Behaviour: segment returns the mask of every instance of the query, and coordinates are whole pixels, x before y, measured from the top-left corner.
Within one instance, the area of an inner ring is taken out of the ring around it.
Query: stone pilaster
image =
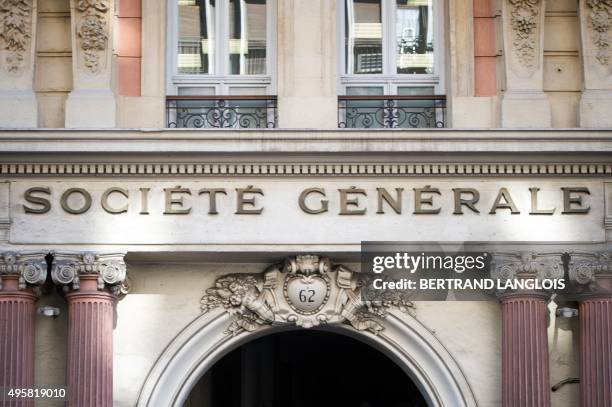
[[[338,125],[337,108],[337,65],[336,56],[337,52],[336,41],[337,34],[336,21],[336,1],[322,0],[279,0],[277,8],[278,12],[277,22],[278,48],[277,68],[278,76],[278,105],[283,114],[279,116],[279,126],[287,128],[304,128],[337,129]],[[318,68],[313,70],[313,65]]]
[[[68,341],[67,406],[72,407],[82,406],[99,407],[111,406],[113,402],[113,349],[112,345],[114,302],[126,275],[126,269],[122,254],[66,253],[56,253],[52,271],[52,278],[55,283],[64,287],[69,313]]]
[[[116,102],[112,87],[112,69],[111,65],[112,35],[112,20],[113,0],[71,0],[71,21],[73,74],[74,90],[70,93],[66,103],[66,128],[112,128],[116,126]]]
[[[45,258],[45,253],[33,253],[23,254],[11,252],[5,252],[0,257],[0,388],[4,389],[15,388],[34,388],[34,353],[35,305],[41,285],[46,281],[47,273],[47,264]],[[0,400],[5,407],[29,407],[34,405],[33,399],[11,400],[5,400],[0,395]]]
[[[609,256],[605,254],[582,254],[572,254],[569,266],[570,276],[574,282],[583,288],[582,293],[578,296],[579,304],[580,332],[580,371],[581,407],[612,407],[612,350],[612,263]]]
[[[502,407],[550,407],[549,360],[547,330],[547,304],[550,294],[537,290],[524,290],[498,293],[502,308]],[[563,278],[563,266],[560,254],[539,255],[534,253],[496,254],[493,258],[491,277],[504,280],[511,279],[530,279]]]
[[[549,101],[543,90],[543,50],[545,7],[545,0],[502,0],[504,58],[506,78],[505,91],[502,101],[501,114],[502,127],[518,128],[551,127],[551,114]]]
[[[14,0],[0,2],[0,113],[0,127],[21,128],[36,127],[38,114],[36,97],[33,88],[34,71],[37,4],[37,0]]]
[[[581,54],[583,67],[584,87],[580,102],[579,119],[580,127],[612,127],[612,90],[612,3],[605,0],[580,0],[579,5],[582,48]]]

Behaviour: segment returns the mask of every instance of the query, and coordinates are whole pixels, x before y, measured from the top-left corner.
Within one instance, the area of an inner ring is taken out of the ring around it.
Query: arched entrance
[[[405,384],[395,390],[400,392],[408,386],[416,386],[429,407],[476,407],[476,401],[464,374],[452,356],[439,340],[413,316],[406,312],[407,303],[400,299],[386,298],[366,303],[360,299],[360,287],[353,271],[342,265],[333,265],[329,259],[314,255],[298,255],[266,268],[262,274],[231,274],[218,277],[212,287],[206,290],[201,302],[203,313],[182,330],[162,353],[151,370],[143,386],[137,405],[141,407],[182,407],[203,377],[221,360],[237,348],[261,338],[289,331],[310,332],[313,328],[333,336],[345,336],[370,348],[365,352],[356,352],[354,357],[363,363],[361,380],[352,386],[372,386],[383,372],[374,370],[362,359],[367,352],[379,352],[377,359],[386,358],[402,370],[406,377]],[[335,367],[333,349],[325,349],[326,345],[320,345],[321,351],[331,353],[319,366],[316,376],[324,375],[326,369]],[[338,380],[320,380],[321,386],[338,386]],[[323,405],[319,402],[312,405]]]
[[[230,352],[214,364],[193,387],[183,407],[240,407],[244,406],[281,407],[331,407],[344,406],[367,407],[426,407],[427,403],[416,385],[400,366],[375,348],[353,338],[328,331],[312,330],[292,330],[268,335],[247,343]]]

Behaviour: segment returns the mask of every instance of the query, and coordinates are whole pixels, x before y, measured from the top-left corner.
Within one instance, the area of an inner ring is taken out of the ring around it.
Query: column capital
[[[612,253],[604,252],[569,252],[570,257],[568,267],[570,282],[576,286],[576,292],[580,294],[580,299],[584,299],[592,297],[612,297]]]
[[[71,290],[82,290],[81,284],[81,280],[90,280],[95,279],[97,283],[96,287],[97,291],[108,291],[112,294],[117,295],[121,290],[122,285],[126,278],[126,265],[124,261],[125,253],[105,253],[83,252],[55,252],[51,275],[54,283],[63,287],[64,292],[68,292]]]
[[[507,253],[493,253],[491,263],[491,278],[505,281],[519,279],[527,279],[537,281],[541,281],[547,279],[560,279],[564,277],[563,257],[563,253],[538,253],[533,251],[525,252]],[[499,299],[508,298],[518,296],[535,296],[544,298],[548,298],[552,293],[545,290],[538,289],[528,290],[517,290],[507,289],[496,293]]]
[[[17,280],[17,290],[23,291],[29,288],[39,296],[41,293],[41,286],[45,283],[47,276],[47,271],[46,252],[23,252],[7,251],[0,253],[0,291],[9,289],[3,284],[3,280]]]

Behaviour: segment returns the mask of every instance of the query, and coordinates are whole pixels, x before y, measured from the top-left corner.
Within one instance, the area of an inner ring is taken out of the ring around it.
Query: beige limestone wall
[[[277,19],[277,72],[279,127],[292,128],[337,128],[337,92],[336,1],[324,0],[278,0]]]
[[[165,124],[165,98],[166,92],[165,88],[166,40],[166,0],[142,0],[141,5],[141,64],[140,85],[141,91],[140,96],[117,96],[117,119],[119,128],[163,128]]]
[[[66,382],[67,345],[68,317],[66,302],[56,291],[43,295],[37,303],[37,307],[50,306],[59,308],[60,314],[56,317],[45,317],[40,315],[36,315],[35,338],[35,383],[38,388],[66,388]],[[66,401],[46,398],[36,400],[35,407],[64,407]]]
[[[580,364],[579,357],[580,353],[579,344],[579,317],[567,318],[556,317],[555,312],[558,306],[554,303],[549,303],[549,327],[548,331],[550,366],[550,383],[551,387],[562,380],[572,377],[576,378],[580,376]],[[565,385],[555,392],[551,392],[551,405],[557,407],[574,407],[580,405],[580,384],[573,383]],[[564,304],[564,306],[572,306],[578,308],[576,304]]]
[[[148,264],[129,264],[128,268],[132,286],[131,293],[119,302],[117,309],[117,323],[114,335],[115,359],[115,407],[132,407],[135,403],[140,389],[149,371],[164,348],[182,329],[200,314],[200,300],[204,292],[220,274],[242,272],[260,273],[268,264],[229,264],[182,264],[170,265]],[[498,405],[501,391],[501,347],[499,305],[495,302],[425,302],[417,304],[417,319],[436,335],[457,361],[469,381],[480,406]]]
[[[70,13],[69,0],[47,0],[38,2],[37,41],[36,47],[35,78],[34,88],[38,102],[38,127],[53,128],[59,128],[64,127],[65,119],[65,101],[73,86],[72,75],[72,59],[70,29]]]
[[[319,0],[316,5],[310,0],[277,0],[277,91],[279,98],[279,118],[281,127],[336,128],[337,62],[336,2]],[[577,127],[581,91],[583,87],[577,0],[546,1],[544,32],[543,89],[549,101],[553,127]],[[38,127],[64,127],[65,99],[73,88],[69,0],[47,0],[39,4],[38,10],[35,73],[35,86],[39,107]],[[466,127],[485,128],[499,126],[499,96],[474,98],[474,74],[473,13],[471,2],[463,3],[455,0],[447,3],[446,18],[447,68],[447,91],[451,113],[451,125],[457,128]],[[140,127],[161,128],[164,124],[166,20],[166,0],[150,0],[142,2],[142,49],[141,96],[118,96],[118,127],[129,128]],[[501,19],[497,17],[496,30],[498,37],[496,46],[502,55],[501,36]],[[497,72],[502,90],[504,73],[503,63],[497,63]],[[499,17],[500,1],[492,1],[495,13]]]
[[[546,1],[546,13],[544,31],[544,90],[548,97],[550,104],[552,120],[552,127],[558,128],[563,127],[578,127],[578,114],[581,91],[583,87],[582,78],[582,71],[580,57],[580,35],[578,14],[578,2],[574,0]]]

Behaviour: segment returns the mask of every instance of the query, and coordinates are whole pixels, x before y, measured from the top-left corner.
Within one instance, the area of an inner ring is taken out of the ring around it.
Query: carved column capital
[[[551,253],[539,254],[535,252],[518,252],[516,253],[496,253],[492,254],[491,268],[491,277],[503,281],[523,279],[528,279],[540,281],[547,279],[560,279],[564,277],[563,259],[561,253]],[[497,293],[499,297],[503,296],[525,294],[547,296],[551,294],[543,290],[527,290],[529,291],[508,289]]]
[[[63,287],[64,291],[77,290],[81,289],[81,279],[97,279],[97,290],[102,291],[107,290],[115,295],[119,294],[126,279],[126,266],[124,260],[125,253],[95,253],[91,252],[73,253],[64,253],[58,252],[54,254],[54,259],[51,274],[54,283]]]
[[[569,253],[570,257],[568,265],[569,277],[571,283],[577,286],[576,291],[580,294],[590,296],[596,295],[612,296],[612,254],[605,252],[573,252]]]
[[[23,253],[11,251],[7,251],[0,254],[0,291],[4,289],[3,279],[16,279],[18,282],[17,289],[22,291],[30,288],[38,295],[40,295],[41,286],[45,283],[47,276],[47,263],[45,258],[48,253],[40,252],[35,252]]]

